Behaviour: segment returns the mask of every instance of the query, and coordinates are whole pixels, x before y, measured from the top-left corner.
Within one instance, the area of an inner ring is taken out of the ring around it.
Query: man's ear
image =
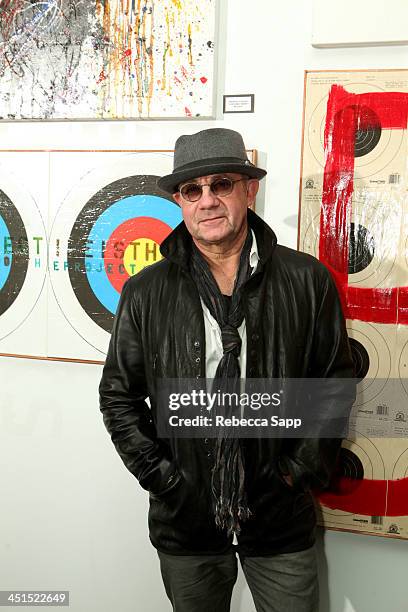
[[[172,196],[176,203],[181,207],[181,196],[179,192],[175,192],[177,193],[173,193]]]
[[[250,179],[247,184],[247,198],[248,196],[247,205],[249,207],[253,207],[257,193],[259,189],[259,180],[257,179]]]

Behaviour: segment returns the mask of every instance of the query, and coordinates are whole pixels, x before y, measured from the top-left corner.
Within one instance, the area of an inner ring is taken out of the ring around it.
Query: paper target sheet
[[[408,70],[371,70],[367,71],[307,72],[305,78],[304,122],[299,225],[299,249],[314,255],[328,267],[338,288],[346,320],[358,380],[357,397],[353,410],[349,438],[343,442],[340,465],[331,490],[320,495],[318,502],[321,523],[329,527],[408,538],[408,249],[407,154]]]

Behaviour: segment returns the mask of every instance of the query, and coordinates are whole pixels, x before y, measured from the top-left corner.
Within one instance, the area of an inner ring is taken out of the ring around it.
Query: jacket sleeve
[[[328,385],[321,384],[320,410],[322,406],[330,418],[339,416],[341,420],[346,415],[347,426],[350,411],[355,400],[355,390],[354,367],[345,322],[337,289],[327,269],[321,268],[323,274],[312,342],[311,359],[308,370],[308,377],[316,379],[327,378],[348,380],[338,381],[338,386],[334,379]],[[280,473],[291,475],[294,488],[306,490],[312,488],[325,489],[330,483],[337,461],[342,441],[341,437],[326,437],[323,433],[322,437],[315,437],[285,440],[283,453],[279,460]]]
[[[164,493],[176,486],[181,477],[170,458],[166,454],[165,449],[157,437],[150,410],[145,400],[147,396],[146,386],[145,364],[140,326],[129,280],[124,286],[116,315],[108,352],[99,388],[100,398],[100,407],[105,425],[118,452],[128,470],[138,479],[142,487],[157,495]]]

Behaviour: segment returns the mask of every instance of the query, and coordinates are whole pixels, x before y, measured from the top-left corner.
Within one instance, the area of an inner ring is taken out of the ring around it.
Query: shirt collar
[[[251,273],[252,275],[255,271],[257,267],[259,260],[258,250],[256,238],[254,231],[251,228],[252,238],[252,244],[249,256],[249,262],[250,266],[252,269]]]

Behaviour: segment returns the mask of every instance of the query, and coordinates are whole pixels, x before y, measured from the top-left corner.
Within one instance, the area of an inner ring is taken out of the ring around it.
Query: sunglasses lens
[[[182,197],[186,200],[192,202],[196,201],[201,198],[202,192],[202,188],[199,184],[191,183],[183,186],[180,190]]]
[[[231,193],[233,188],[233,181],[226,177],[217,179],[211,183],[211,189],[215,196],[223,196],[227,195]]]
[[[228,195],[232,192],[235,181],[227,177],[223,177],[216,179],[209,184],[210,189],[213,194],[220,197]],[[203,185],[195,183],[187,183],[181,187],[180,192],[182,196],[186,201],[195,202],[201,198],[203,191]]]

